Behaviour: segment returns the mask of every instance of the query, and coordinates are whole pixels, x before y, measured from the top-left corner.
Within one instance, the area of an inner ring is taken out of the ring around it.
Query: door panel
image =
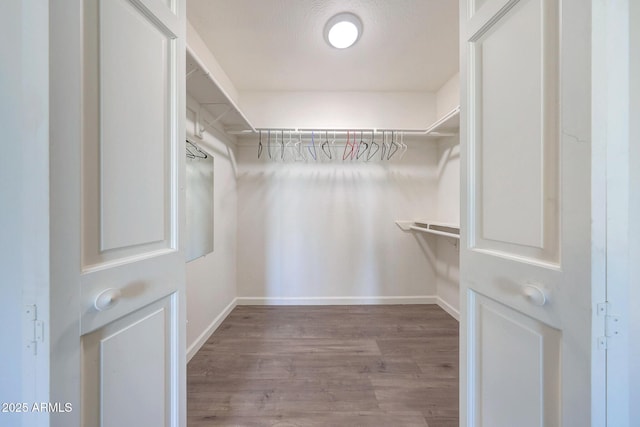
[[[179,100],[177,77],[182,69],[176,66],[178,56],[176,35],[151,14],[149,10],[127,0],[107,2],[85,1],[84,65],[86,70],[84,77],[84,111],[83,174],[83,266],[86,271],[98,269],[117,261],[122,262],[131,257],[142,257],[162,251],[171,252],[177,249],[175,234],[177,220],[176,211],[170,207],[177,201],[176,170],[173,166],[179,160],[176,155],[181,139],[176,137],[178,121],[174,117]]]
[[[175,378],[171,376],[172,367],[178,363],[171,348],[176,339],[176,334],[171,321],[174,317],[176,298],[168,297],[119,319],[98,330],[84,336],[82,340],[83,354],[83,387],[87,397],[95,401],[85,403],[84,425],[96,425],[114,427],[129,425],[167,426],[170,419],[176,416],[175,410],[168,398],[170,390],[175,389]],[[132,378],[144,379],[144,381],[132,381]]]
[[[175,94],[171,92],[172,71],[170,58],[174,56],[175,44],[170,40],[173,35],[161,29],[128,0],[100,1],[99,18],[100,37],[99,66],[100,133],[98,142],[100,153],[100,246],[101,252],[162,241],[169,247],[170,241],[170,203],[170,176],[165,174],[170,165],[169,161],[171,134],[168,119]],[[136,93],[135,99],[123,98],[126,93]]]
[[[471,291],[469,295],[469,315],[475,326],[469,333],[469,342],[473,343],[468,351],[475,356],[470,382],[475,384],[477,397],[473,410],[476,425],[489,426],[509,426],[517,418],[519,427],[536,426],[536,427],[560,425],[560,416],[558,404],[560,385],[560,349],[561,335],[560,331],[497,302]]]
[[[558,5],[552,1],[522,0],[472,38],[471,50],[470,77],[474,83],[469,95],[475,100],[470,136],[477,175],[473,191],[477,195],[471,208],[473,212],[471,245],[479,249],[498,252],[505,256],[527,257],[542,262],[557,263],[558,247],[558,170],[557,85]]]
[[[591,355],[591,267],[592,257],[590,239],[590,138],[589,11],[580,0],[485,0],[479,9],[465,0],[461,1],[461,124],[462,196],[461,265],[461,425],[481,427],[542,426],[590,426],[592,360]]]

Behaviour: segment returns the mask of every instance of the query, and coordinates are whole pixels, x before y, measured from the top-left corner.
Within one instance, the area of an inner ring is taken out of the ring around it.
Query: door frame
[[[639,279],[640,269],[632,254],[640,255],[640,244],[631,237],[639,235],[640,227],[632,219],[640,216],[640,176],[631,165],[640,165],[640,153],[638,149],[639,125],[630,118],[640,116],[640,61],[630,53],[640,50],[640,31],[632,24],[640,22],[640,6],[633,0],[608,1],[604,0],[592,0],[592,193],[593,233],[592,246],[597,253],[603,253],[604,263],[593,271],[594,329],[593,373],[599,387],[592,389],[594,425],[621,426],[628,426],[640,416],[640,411],[632,393],[640,387],[640,372],[630,361],[640,359],[640,346],[632,344],[640,338],[638,328],[640,317],[632,308],[640,305],[640,292],[632,286],[633,278]],[[596,303],[607,301],[608,313],[618,319],[616,333],[606,334],[604,316],[598,316]],[[606,337],[607,351],[598,350],[599,337]],[[599,359],[603,359],[605,373],[594,368]]]
[[[49,345],[48,332],[49,306],[49,111],[49,3],[36,0],[4,0],[0,9],[0,33],[6,42],[0,48],[0,57],[9,59],[0,74],[0,128],[2,132],[2,158],[0,162],[0,198],[3,207],[0,213],[0,228],[4,235],[0,242],[0,271],[2,271],[0,307],[0,334],[2,341],[2,365],[0,369],[0,403],[28,403],[49,401]],[[27,413],[13,412],[0,412],[0,424],[7,425],[44,427],[49,425],[48,413],[32,413],[30,407]],[[36,326],[38,330],[37,342],[33,343]],[[32,318],[37,316],[38,324]]]

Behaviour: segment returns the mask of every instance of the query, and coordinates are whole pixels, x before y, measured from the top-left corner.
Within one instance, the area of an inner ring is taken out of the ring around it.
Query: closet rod
[[[418,130],[388,129],[362,129],[358,128],[342,129],[328,129],[324,128],[306,129],[284,128],[256,128],[256,131],[270,132],[289,132],[297,134],[307,134],[311,135],[312,132],[319,135],[328,132],[330,135],[334,133],[346,136],[347,132],[352,133],[360,132],[369,133],[373,132],[377,134],[393,132],[407,134],[426,134],[427,130]]]

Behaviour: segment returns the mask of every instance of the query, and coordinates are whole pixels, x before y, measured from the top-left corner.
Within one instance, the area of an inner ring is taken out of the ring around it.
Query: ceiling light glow
[[[329,30],[328,37],[330,44],[335,47],[341,49],[346,48],[352,45],[356,40],[358,36],[358,31],[356,26],[350,22],[344,21],[336,24]]]
[[[325,26],[324,35],[327,42],[332,46],[339,49],[347,48],[353,45],[359,38],[362,32],[362,24],[360,20],[356,15],[349,13],[340,13],[329,20]]]

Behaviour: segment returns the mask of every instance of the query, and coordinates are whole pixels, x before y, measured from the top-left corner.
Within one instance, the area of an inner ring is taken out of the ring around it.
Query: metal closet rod
[[[407,134],[419,134],[423,135],[427,133],[427,130],[386,129],[360,129],[356,128],[344,129],[310,129],[288,128],[256,128],[256,131],[269,132],[289,132],[301,134],[309,134],[313,133],[324,134],[325,132],[341,134],[360,132],[371,133],[371,132],[378,133],[388,133],[393,132]]]

